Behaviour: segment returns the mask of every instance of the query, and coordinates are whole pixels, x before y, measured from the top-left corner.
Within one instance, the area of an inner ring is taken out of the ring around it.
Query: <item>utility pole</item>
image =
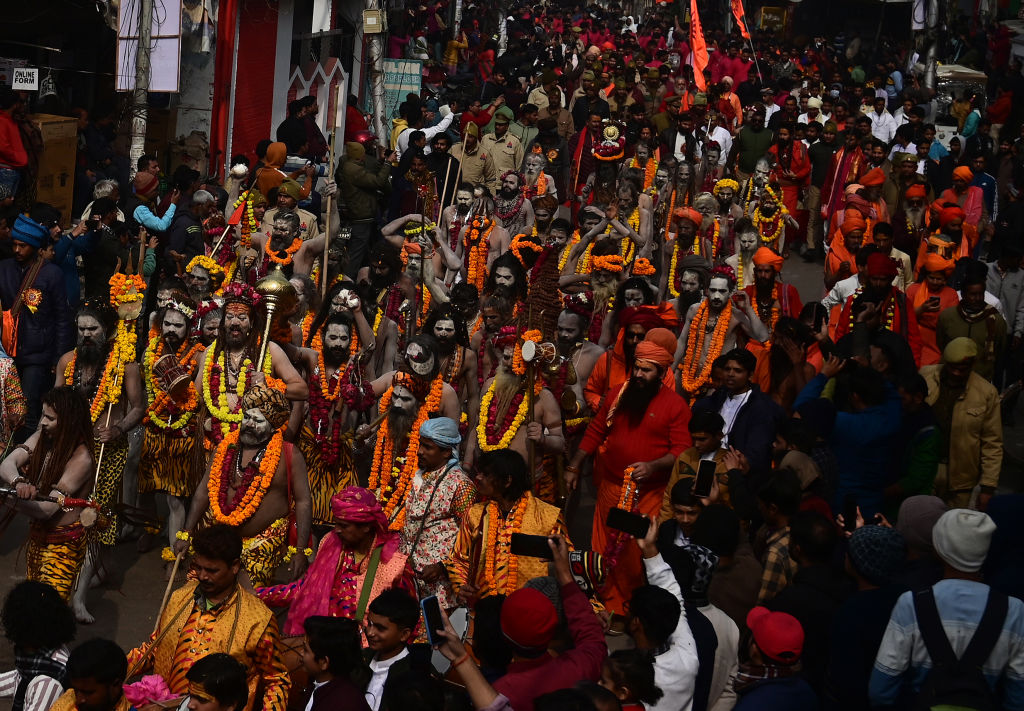
[[[384,25],[383,20],[381,26],[381,31],[367,34],[367,60],[371,85],[371,105],[373,121],[373,131],[382,146],[388,147],[390,134],[386,122],[385,112],[386,106],[383,65],[383,33]],[[366,0],[364,9],[381,11],[382,20],[386,11],[382,9],[380,0]]]
[[[131,115],[130,174],[134,178],[138,159],[144,154],[147,125],[147,103],[150,74],[150,56],[152,33],[153,0],[140,0],[138,39],[136,54],[136,68]],[[127,190],[129,186],[121,186],[122,193]]]

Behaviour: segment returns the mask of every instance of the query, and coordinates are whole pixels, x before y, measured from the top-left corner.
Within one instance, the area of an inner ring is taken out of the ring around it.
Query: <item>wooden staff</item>
[[[527,424],[531,424],[535,421],[534,404],[534,391],[536,376],[534,358],[527,363],[527,389],[526,394],[528,417]],[[535,476],[536,452],[536,443],[534,440],[527,438],[527,442],[529,466],[531,481]]]
[[[94,479],[93,493],[95,497],[97,486],[105,450],[105,442],[101,442],[99,452],[97,458],[96,469]],[[111,400],[108,404],[104,426],[105,428],[109,428],[113,405],[114,404]],[[118,383],[117,374],[115,373],[113,383],[111,387],[116,389]]]
[[[388,410],[382,413],[368,425],[368,430],[363,437],[356,436],[361,442],[365,441],[370,435],[374,433],[377,428],[381,425],[388,415]]]
[[[445,208],[445,198],[450,175],[450,162],[452,159],[450,153],[446,153],[445,180],[443,186],[439,202],[439,209],[436,218],[436,222],[440,225],[443,215],[443,211]]]
[[[155,636],[159,629],[161,619],[169,600],[179,567],[187,550],[187,548],[177,554],[175,558],[171,573],[167,582],[160,606],[157,613],[153,631]]]
[[[328,287],[328,271],[327,267],[329,247],[331,238],[331,220],[333,209],[334,194],[327,196],[327,206],[325,222],[325,232],[324,247],[321,268],[322,283],[321,288],[321,298],[325,299]],[[331,113],[331,122],[329,146],[328,179],[334,181],[336,132],[336,120],[337,110]],[[341,87],[339,83],[335,91],[335,104],[337,107]]]

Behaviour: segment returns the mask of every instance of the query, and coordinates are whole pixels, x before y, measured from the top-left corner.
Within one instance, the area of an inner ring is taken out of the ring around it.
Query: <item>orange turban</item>
[[[657,327],[649,330],[645,336],[645,340],[653,343],[670,352],[674,353],[677,345],[677,335],[667,328]]]
[[[866,230],[867,224],[865,220],[857,210],[847,210],[844,214],[844,218],[840,228],[842,235],[845,237],[855,230]]]
[[[422,254],[422,248],[420,244],[416,242],[412,241],[408,241],[404,243],[403,248],[404,251],[409,254],[415,254],[419,255]]]
[[[926,189],[921,183],[916,183],[908,188],[905,192],[905,196],[908,198],[927,198],[927,193]]]
[[[860,183],[866,187],[877,186],[882,185],[885,181],[885,173],[879,168],[874,168],[860,178]]]
[[[667,350],[657,343],[646,339],[638,344],[635,350],[635,361],[648,361],[662,368],[668,368],[671,364],[673,360],[674,354]]]
[[[944,258],[936,253],[928,253],[925,257],[921,268],[928,272],[943,272],[948,276],[954,270],[955,266],[954,261]]]
[[[947,226],[953,221],[957,219],[963,220],[967,217],[965,211],[958,206],[952,205],[939,210],[939,223],[941,228],[945,228]]]
[[[777,273],[780,272],[784,264],[784,259],[766,246],[762,246],[753,254],[753,263],[757,266],[768,265],[773,267]]]
[[[958,166],[953,172],[953,178],[959,178],[968,182],[972,181],[974,176],[973,171],[968,166]]]
[[[691,221],[695,225],[699,227],[702,223],[703,219],[703,214],[692,208],[685,207],[683,208],[678,208],[673,211],[673,215],[677,220],[684,219]]]

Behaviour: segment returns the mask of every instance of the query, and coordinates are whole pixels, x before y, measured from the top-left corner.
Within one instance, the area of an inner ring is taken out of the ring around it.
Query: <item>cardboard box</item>
[[[37,201],[51,204],[62,213],[62,228],[69,229],[72,216],[76,152],[78,136],[77,121],[74,117],[59,116],[44,114],[35,114],[30,118],[42,134],[43,150],[40,158],[37,185]]]

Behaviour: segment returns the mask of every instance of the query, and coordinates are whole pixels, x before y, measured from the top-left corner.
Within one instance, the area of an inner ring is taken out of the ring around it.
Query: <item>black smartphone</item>
[[[852,532],[856,530],[857,509],[857,503],[855,495],[851,494],[847,494],[844,498],[843,514],[844,520],[844,529],[848,532]]]
[[[553,553],[548,544],[549,538],[545,536],[517,533],[513,533],[511,537],[510,550],[512,554],[516,555],[532,557],[550,561],[554,559]]]
[[[705,498],[711,495],[717,464],[715,460],[701,460],[697,472],[692,491],[693,495],[697,497]]]
[[[633,513],[617,507],[613,507],[609,511],[606,518],[606,525],[610,527],[624,532],[635,538],[642,538],[646,537],[649,526],[649,520],[642,515]]]
[[[437,630],[443,630],[444,626],[439,603],[437,596],[433,595],[421,599],[421,607],[426,627],[426,631],[428,639],[431,645],[439,645],[444,643],[445,639],[436,634]]]

